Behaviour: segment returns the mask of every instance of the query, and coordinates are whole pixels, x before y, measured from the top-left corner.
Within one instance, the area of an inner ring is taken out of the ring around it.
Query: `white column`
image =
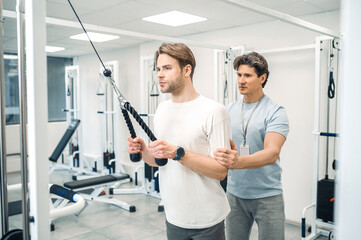
[[[337,174],[336,195],[335,201],[336,203],[336,239],[357,239],[360,235],[361,217],[360,219],[361,209],[360,201],[361,197],[361,126],[360,122],[361,118],[361,82],[360,78],[361,34],[360,24],[361,20],[361,1],[349,0],[342,0],[341,16],[343,37],[342,48],[342,81],[341,104],[340,135],[340,152],[339,169]]]
[[[30,216],[34,217],[34,222],[30,223],[30,229],[31,239],[50,239],[49,198],[48,181],[49,183],[48,168],[49,163],[47,153],[47,126],[48,122],[47,99],[47,74],[45,49],[46,41],[46,26],[45,22],[46,10],[45,0],[26,0],[25,5],[26,39],[27,93],[28,115],[28,142],[29,164],[29,178]]]

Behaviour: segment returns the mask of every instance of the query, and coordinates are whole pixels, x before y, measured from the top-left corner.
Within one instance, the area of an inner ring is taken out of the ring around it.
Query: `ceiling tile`
[[[137,20],[125,23],[125,24],[116,25],[113,27],[120,29],[138,32],[145,33],[149,33],[151,34],[158,30],[167,29],[169,26],[154,23],[146,21],[139,19],[141,20]]]
[[[274,7],[274,10],[284,13],[294,16],[300,16],[304,15],[313,14],[317,13],[322,12],[322,9],[305,1],[300,1],[298,2],[297,2],[289,4],[279,5]]]
[[[80,18],[83,23],[91,24],[108,27],[112,27],[112,26],[128,22],[134,19],[134,18],[129,17],[122,14],[114,10],[109,11],[111,10],[106,9],[106,10],[95,11],[84,15]]]
[[[128,1],[123,3],[122,3],[107,9],[108,10],[108,14],[114,16],[115,19],[117,15],[118,16],[121,15],[129,17],[133,19],[139,19],[156,14],[162,13],[163,12],[163,8],[154,7],[154,6],[145,3],[141,3],[134,1]]]
[[[166,36],[175,37],[181,37],[181,36],[193,34],[198,32],[198,31],[190,29],[182,28],[169,27],[164,29],[163,29],[153,32],[153,34]]]
[[[47,1],[46,6],[46,16],[49,17],[62,19],[71,20],[76,19],[76,18],[69,4],[64,4],[52,2]],[[86,7],[80,7],[78,8],[74,6],[75,9],[77,13],[80,17],[83,15],[93,11],[93,10]],[[67,1],[62,1],[67,3]]]
[[[308,3],[312,5],[314,5],[320,8],[325,11],[330,11],[339,10],[340,8],[340,0],[307,0]]]
[[[195,0],[197,1],[191,0],[182,0],[178,1],[174,0],[173,1],[165,0],[137,0],[137,2],[145,4],[147,4],[158,7],[159,8],[165,9],[167,11],[176,10],[180,10],[188,6],[189,7],[195,7],[195,5],[202,5],[204,6],[212,2],[219,1],[217,0]]]
[[[76,11],[78,11],[78,9],[85,8],[95,10],[99,10],[110,7],[116,5],[118,5],[122,3],[128,1],[132,1],[130,0],[105,0],[101,1],[97,0],[98,1],[91,0],[93,1],[87,0],[70,0],[71,4],[72,4]],[[69,4],[67,0],[47,0],[47,2],[61,4],[69,6]]]

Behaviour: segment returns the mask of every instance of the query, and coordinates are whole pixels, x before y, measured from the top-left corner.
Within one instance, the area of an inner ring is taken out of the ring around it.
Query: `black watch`
[[[176,157],[172,160],[178,161],[185,155],[185,151],[183,147],[178,147],[176,151]]]

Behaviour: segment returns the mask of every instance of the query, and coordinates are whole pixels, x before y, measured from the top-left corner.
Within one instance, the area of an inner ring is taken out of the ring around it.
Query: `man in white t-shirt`
[[[155,136],[159,139],[146,146],[144,140],[138,137],[134,139],[128,137],[128,153],[142,153],[143,159],[146,163],[152,166],[157,166],[155,159],[170,159],[166,165],[159,168],[160,175],[159,180],[161,195],[164,204],[166,216],[167,235],[168,239],[177,240],[193,239],[198,240],[220,240],[225,239],[224,220],[230,211],[230,208],[225,193],[220,184],[227,174],[227,168],[215,161],[211,154],[218,148],[230,147],[229,139],[231,138],[230,119],[226,109],[224,106],[197,93],[193,85],[192,79],[196,63],[193,53],[184,43],[163,43],[155,53],[155,60],[161,93],[171,93],[172,99],[163,102],[159,105],[154,118]]]

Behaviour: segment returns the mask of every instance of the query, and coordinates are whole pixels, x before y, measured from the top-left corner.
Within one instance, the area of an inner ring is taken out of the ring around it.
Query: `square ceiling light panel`
[[[50,46],[46,46],[45,49],[46,52],[52,52],[50,53],[55,52],[66,50],[64,49],[66,48],[62,47]]]
[[[112,35],[106,34],[97,33],[93,32],[87,32],[90,39],[94,42],[104,42],[114,40],[119,38],[119,36]],[[88,38],[86,34],[84,33],[80,34],[78,34],[76,35],[70,36],[71,39],[81,40],[88,41]]]
[[[189,24],[194,23],[205,21],[208,19],[206,18],[205,18],[182,12],[176,11],[170,11],[172,12],[168,12],[148,17],[142,18],[143,20],[147,21],[166,25],[173,26],[175,27]]]

